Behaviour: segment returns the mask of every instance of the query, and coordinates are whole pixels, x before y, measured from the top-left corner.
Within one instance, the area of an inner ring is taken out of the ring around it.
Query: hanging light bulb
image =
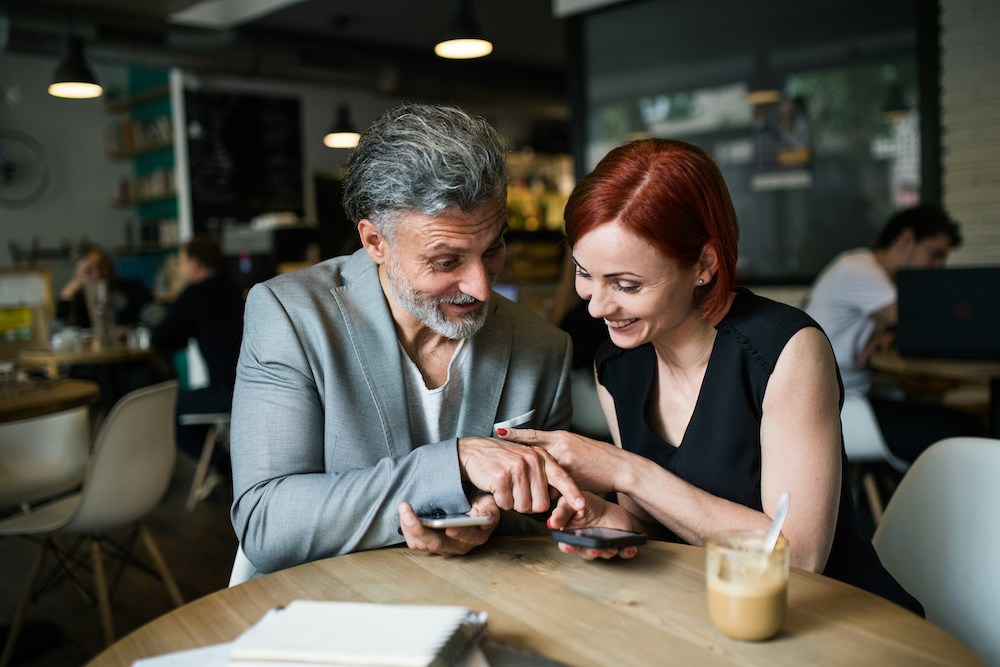
[[[360,139],[360,134],[355,130],[350,118],[350,112],[347,104],[339,104],[333,125],[323,140],[324,145],[330,148],[352,148],[356,147]]]
[[[83,41],[79,36],[71,35],[67,38],[64,58],[57,68],[47,91],[52,95],[60,98],[82,99],[94,98],[101,95],[103,90],[85,59],[83,51]]]
[[[472,12],[471,3],[467,0],[453,0],[453,6],[451,16],[444,34],[434,48],[435,53],[440,57],[452,59],[469,59],[482,57],[491,53],[493,49],[492,43],[485,38]]]

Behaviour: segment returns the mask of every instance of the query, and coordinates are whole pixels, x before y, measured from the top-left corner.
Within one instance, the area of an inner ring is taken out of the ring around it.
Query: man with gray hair
[[[409,104],[389,110],[368,129],[349,160],[344,185],[344,209],[357,226],[362,249],[254,286],[248,297],[232,414],[233,524],[246,556],[262,573],[325,557],[399,544],[435,553],[462,554],[485,542],[503,520],[504,533],[545,529],[541,524],[517,513],[544,513],[557,493],[582,508],[582,496],[568,474],[543,452],[497,439],[496,430],[515,425],[544,429],[565,428],[571,415],[569,380],[572,348],[567,335],[532,313],[490,291],[505,258],[507,168],[502,140],[489,124],[456,108]],[[487,525],[439,530],[422,526],[416,515],[470,512],[491,517]]]

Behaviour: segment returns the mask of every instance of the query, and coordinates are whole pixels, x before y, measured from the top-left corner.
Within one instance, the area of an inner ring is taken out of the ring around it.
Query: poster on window
[[[759,190],[796,189],[812,186],[812,168],[813,152],[806,104],[806,100],[800,96],[791,97],[785,96],[776,102],[756,105],[753,110],[754,167],[753,188]]]

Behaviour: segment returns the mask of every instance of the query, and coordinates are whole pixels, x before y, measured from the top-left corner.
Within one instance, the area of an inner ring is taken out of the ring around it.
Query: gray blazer
[[[304,270],[282,275],[255,286],[248,295],[232,413],[231,443],[234,491],[231,521],[246,554],[260,572],[268,572],[320,558],[402,543],[396,508],[404,499],[420,511],[466,512],[470,507],[462,485],[457,454],[457,436],[492,436],[494,424],[535,412],[523,426],[548,429],[565,428],[571,416],[570,384],[571,344],[567,335],[530,311],[494,293],[485,325],[468,343],[470,356],[464,371],[466,392],[454,437],[438,443],[415,443],[410,440],[400,347],[375,265],[363,249],[350,256],[334,258]]]

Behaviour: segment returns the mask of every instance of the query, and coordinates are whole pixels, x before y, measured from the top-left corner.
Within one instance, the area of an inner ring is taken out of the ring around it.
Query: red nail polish
[[[497,434],[502,437],[507,435],[508,432],[506,428],[498,428],[497,430]]]

